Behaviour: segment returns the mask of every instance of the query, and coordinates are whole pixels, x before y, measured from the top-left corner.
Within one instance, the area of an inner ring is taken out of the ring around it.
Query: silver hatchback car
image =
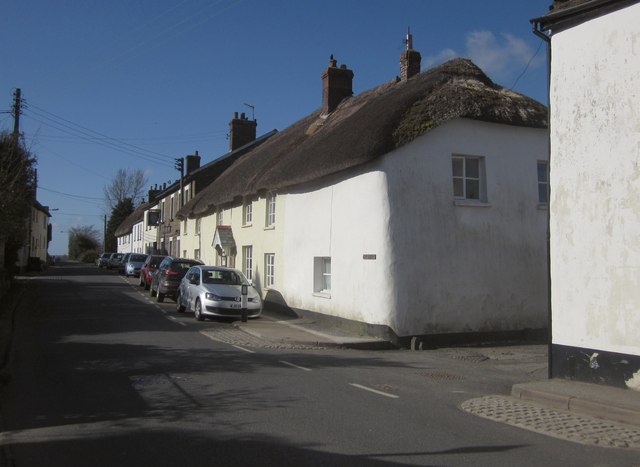
[[[258,317],[261,313],[263,305],[260,295],[240,271],[230,268],[197,265],[190,268],[181,281],[176,299],[176,308],[178,312],[193,311],[197,320],[202,321],[206,317],[242,317],[242,298],[241,293],[243,285],[247,287],[247,317],[252,318]]]

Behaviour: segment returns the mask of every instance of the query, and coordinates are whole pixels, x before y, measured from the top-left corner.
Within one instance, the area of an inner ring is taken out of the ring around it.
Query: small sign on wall
[[[363,260],[376,260],[376,254],[363,254]]]

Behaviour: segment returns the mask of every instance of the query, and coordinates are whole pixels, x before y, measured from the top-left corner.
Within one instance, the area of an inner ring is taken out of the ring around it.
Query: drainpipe
[[[533,29],[534,34],[546,42],[547,46],[547,105],[548,111],[547,118],[548,138],[547,142],[548,146],[547,150],[548,156],[547,171],[548,191],[547,224],[547,281],[548,293],[547,297],[548,309],[548,379],[552,379],[553,375],[552,336],[552,329],[553,321],[551,301],[551,266],[550,231],[550,212],[551,208],[550,201],[551,186],[550,179],[551,155],[551,138],[550,134],[551,128],[551,107],[550,96],[551,74],[551,36],[546,34],[542,31],[540,22],[536,21],[532,21]]]

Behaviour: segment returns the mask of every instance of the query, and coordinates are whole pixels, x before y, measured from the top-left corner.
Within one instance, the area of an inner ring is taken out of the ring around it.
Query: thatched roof
[[[151,208],[152,205],[148,203],[143,203],[137,207],[132,214],[131,214],[119,225],[115,231],[114,235],[117,237],[121,236],[126,235],[132,232],[134,225],[142,221],[143,221],[145,211]]]
[[[279,133],[232,165],[215,181],[199,193],[179,211],[178,217],[200,217],[213,212],[217,207],[244,196],[256,194],[264,190],[277,190],[318,179],[337,172],[369,162],[415,139],[423,134],[452,119],[465,118],[505,124],[537,128],[547,128],[547,109],[537,101],[494,84],[477,66],[467,59],[455,59],[421,73],[406,81],[393,80],[356,96],[345,99],[333,113],[322,116],[320,108]]]

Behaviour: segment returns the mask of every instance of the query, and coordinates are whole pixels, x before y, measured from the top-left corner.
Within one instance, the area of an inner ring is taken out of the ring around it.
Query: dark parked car
[[[104,253],[98,258],[97,263],[98,267],[100,268],[104,267],[108,267],[109,260],[112,254],[113,253]]]
[[[120,267],[121,261],[124,255],[123,253],[112,253],[108,262],[107,269],[117,269]]]
[[[129,259],[129,258],[131,255],[131,253],[125,253],[121,259],[120,258],[120,262],[118,266],[118,271],[120,274],[124,274],[125,272],[125,264]]]
[[[124,264],[124,273],[126,277],[132,276],[136,276],[136,277],[140,275],[140,270],[146,259],[148,255],[137,253],[131,253],[127,260]]]
[[[157,270],[152,275],[152,279],[150,287],[150,293],[151,297],[157,296],[157,301],[162,302],[167,295],[175,300],[180,282],[188,270],[193,266],[203,264],[201,261],[192,259],[176,258],[169,256],[162,261]]]
[[[141,267],[140,272],[140,280],[139,285],[146,290],[148,290],[150,286],[152,278],[152,275],[166,256],[167,255],[149,255]]]

